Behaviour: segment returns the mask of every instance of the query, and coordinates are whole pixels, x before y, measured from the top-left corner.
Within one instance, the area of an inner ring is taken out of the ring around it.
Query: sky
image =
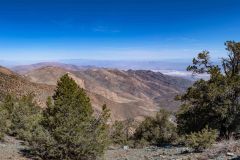
[[[240,4],[240,0],[0,0],[0,60],[26,61],[29,60],[44,60],[48,61],[64,59],[83,59],[106,60],[141,60],[190,59],[203,50],[209,50],[213,58],[218,58],[226,55],[224,42],[228,40],[240,41],[240,12],[239,8]]]

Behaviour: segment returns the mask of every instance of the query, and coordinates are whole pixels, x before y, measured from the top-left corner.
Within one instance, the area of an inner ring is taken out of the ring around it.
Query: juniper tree
[[[34,153],[37,154],[44,159],[50,159],[75,160],[96,159],[97,157],[101,157],[108,144],[108,129],[107,120],[109,117],[109,111],[104,105],[102,113],[96,117],[93,116],[93,110],[91,105],[90,100],[85,91],[77,85],[75,81],[66,74],[58,80],[57,87],[55,93],[52,98],[47,100],[48,108],[43,112],[43,119],[40,126],[34,134],[35,136],[31,142]]]
[[[240,113],[240,74],[240,44],[233,41],[229,41],[225,43],[228,54],[228,58],[222,58],[221,66],[216,65],[212,64],[210,60],[210,56],[208,51],[204,51],[198,54],[198,57],[193,59],[193,65],[188,67],[187,70],[193,72],[193,74],[202,74],[206,73],[210,76],[209,80],[204,80],[202,79],[197,81],[179,98],[183,103],[182,107],[177,115],[177,119],[179,132],[183,134],[187,133],[196,132],[201,130],[207,126],[211,128],[216,129],[220,132],[220,137],[229,138],[233,132],[237,132],[239,128],[240,124],[240,119],[239,121]]]

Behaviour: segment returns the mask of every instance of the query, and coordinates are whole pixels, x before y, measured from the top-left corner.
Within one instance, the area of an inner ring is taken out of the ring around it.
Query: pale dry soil
[[[26,149],[27,149],[27,147],[23,145],[23,142],[19,140],[16,140],[15,138],[7,136],[6,135],[3,142],[0,142],[0,160],[31,160],[23,156],[22,151]]]
[[[234,140],[229,141],[223,141],[214,145],[211,149],[209,149],[201,153],[197,153],[191,152],[190,148],[184,147],[176,147],[172,146],[160,147],[148,147],[140,149],[131,149],[125,150],[121,148],[109,149],[104,156],[104,160],[240,160],[240,141]],[[24,152],[28,149],[23,142],[12,137],[7,136],[4,138],[4,142],[0,142],[0,160],[34,160],[23,156]]]
[[[122,149],[108,150],[106,154],[106,160],[240,160],[240,143],[236,141],[237,142],[223,142],[216,144],[210,149],[200,153],[196,153],[191,151],[191,150],[186,147],[175,147],[171,146],[165,147],[148,147],[141,149],[132,149],[126,150]]]

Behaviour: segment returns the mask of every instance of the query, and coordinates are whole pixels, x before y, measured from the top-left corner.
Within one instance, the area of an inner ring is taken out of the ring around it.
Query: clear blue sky
[[[0,0],[0,59],[7,60],[46,60],[69,59],[128,59],[132,60],[147,59],[182,59],[191,58],[196,55],[199,51],[206,49],[212,52],[213,57],[219,57],[224,56],[224,41],[229,40],[240,41],[240,0]]]

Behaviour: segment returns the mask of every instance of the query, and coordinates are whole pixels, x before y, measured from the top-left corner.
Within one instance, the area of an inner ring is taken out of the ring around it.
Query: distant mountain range
[[[200,75],[193,77],[191,73],[186,71],[187,65],[191,64],[191,60],[167,60],[157,61],[159,60],[151,61],[138,61],[128,60],[130,61],[124,60],[82,60],[74,59],[72,60],[60,60],[53,62],[46,62],[34,63],[33,61],[29,61],[24,63],[12,62],[4,61],[0,62],[0,64],[6,67],[14,68],[15,69],[18,67],[22,68],[26,66],[27,67],[31,66],[32,67],[46,66],[48,64],[54,64],[54,66],[60,66],[57,64],[66,64],[65,67],[67,67],[71,66],[71,69],[75,67],[77,68],[75,69],[84,68],[107,68],[111,69],[128,70],[130,69],[135,70],[149,70],[163,73],[167,75],[180,77],[185,78],[192,80],[198,79],[200,78],[207,79],[209,75]]]
[[[186,90],[186,88],[192,84],[192,81],[182,78],[165,75],[159,72],[155,72],[148,70],[125,70],[90,67],[80,67],[73,65],[58,63],[39,63],[37,64],[21,66],[12,68],[13,71],[3,67],[0,70],[0,88],[1,96],[11,93],[20,96],[30,92],[35,93],[37,102],[43,107],[45,107],[45,102],[47,97],[52,95],[58,79],[63,75],[67,73],[83,88],[86,90],[91,100],[96,113],[100,110],[102,105],[105,104],[111,109],[113,120],[123,120],[129,118],[141,119],[142,117],[151,115],[162,107],[173,111],[177,109],[179,105],[179,102],[174,101],[174,97]]]
[[[55,63],[60,63],[78,66],[88,66],[108,68],[114,68],[124,70],[132,69],[137,70],[141,70],[139,69],[146,70],[157,70],[161,69],[168,70],[179,70],[183,71],[187,69],[185,68],[191,63],[191,59],[187,60],[179,60],[175,59],[167,60],[98,60],[78,59],[67,59],[65,60],[60,60],[50,61],[48,62]],[[12,67],[22,65],[27,65],[41,63],[45,63],[49,61],[20,61],[22,62],[16,61],[6,61],[0,60],[0,64],[3,66],[8,67]]]
[[[152,61],[147,60],[143,61],[123,60],[82,60],[75,59],[71,60],[64,60],[58,61],[67,64],[79,66],[90,67],[99,67],[116,69],[125,70],[130,70],[128,69],[137,70],[150,70],[155,72],[159,72],[163,73],[167,75],[185,78],[187,79],[194,80],[202,78],[203,79],[207,79],[210,77],[209,76],[205,74],[201,75],[197,75],[193,76],[191,72],[186,71],[186,69],[190,64],[191,66],[192,60],[190,59],[179,59],[159,60],[150,60]]]
[[[79,66],[91,66],[109,68],[114,68],[124,70],[132,69],[135,70],[155,70],[164,69],[168,70],[172,69],[177,70],[186,70],[186,68],[191,62],[191,60],[173,60],[175,59],[169,60],[134,60],[89,60],[74,59],[70,60],[61,60],[59,61],[60,63],[71,64]]]

